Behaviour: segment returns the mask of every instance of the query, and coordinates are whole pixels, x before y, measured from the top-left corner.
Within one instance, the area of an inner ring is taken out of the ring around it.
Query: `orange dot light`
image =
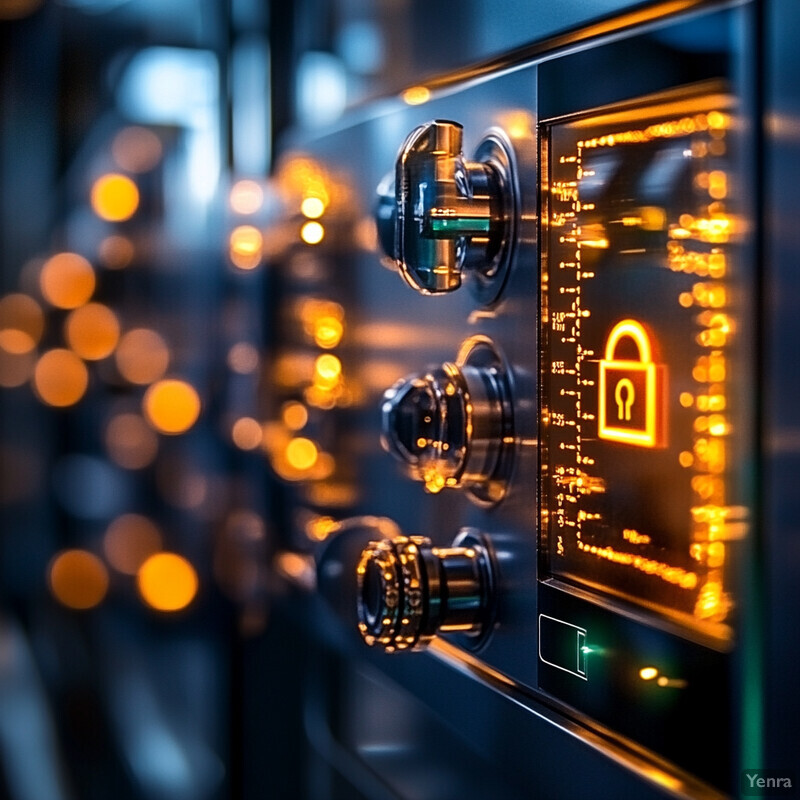
[[[63,252],[55,255],[46,261],[42,268],[39,278],[40,289],[45,299],[53,306],[64,309],[74,309],[87,303],[94,292],[96,280],[93,268],[85,258],[75,253]]]
[[[243,270],[252,270],[259,266],[262,258],[263,242],[263,235],[256,227],[249,225],[243,225],[235,228],[230,234],[229,247],[230,259],[235,266]]]
[[[68,349],[53,349],[42,355],[35,366],[33,380],[35,390],[42,401],[48,405],[56,407],[66,407],[74,405],[83,397],[88,386],[88,370],[80,358]]]
[[[163,552],[152,555],[144,561],[137,573],[137,586],[143,601],[153,609],[166,612],[174,612],[186,608],[196,596],[198,588],[198,577],[192,565],[184,558],[174,553]]]
[[[42,335],[44,328],[44,316],[42,310],[36,301],[24,294],[10,294],[0,299],[0,349],[12,355],[21,355],[31,352],[37,345]]]
[[[110,222],[120,222],[131,218],[139,206],[139,192],[135,182],[123,174],[111,173],[102,176],[95,181],[91,191],[91,205],[96,214],[103,219]]]
[[[314,442],[304,437],[298,437],[293,439],[287,444],[285,453],[286,459],[291,467],[299,471],[305,471],[312,468],[318,460],[319,454],[318,448]]]
[[[143,404],[145,416],[152,427],[162,433],[174,435],[183,433],[190,429],[198,419],[201,408],[200,399],[195,389],[188,382],[172,379],[159,381],[151,386],[144,395]]]
[[[164,376],[169,364],[169,351],[163,338],[155,331],[144,328],[137,328],[126,333],[121,338],[115,354],[118,369],[124,378],[132,383],[140,385],[151,383]]]
[[[162,544],[161,534],[154,522],[140,514],[128,513],[114,519],[108,527],[103,539],[103,548],[105,555],[112,567],[123,574],[136,575],[143,563],[150,557],[161,550]]]
[[[100,360],[111,354],[119,341],[120,329],[118,319],[111,309],[101,303],[90,303],[72,311],[65,322],[65,337],[72,350],[82,358],[88,360]]]
[[[61,552],[52,562],[49,569],[49,582],[52,593],[60,603],[69,608],[80,610],[90,609],[100,604],[105,597],[108,590],[109,582],[107,570],[101,561],[94,555],[84,550],[74,549]]]

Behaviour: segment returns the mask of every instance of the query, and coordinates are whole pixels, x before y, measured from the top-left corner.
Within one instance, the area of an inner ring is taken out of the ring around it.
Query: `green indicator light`
[[[438,233],[445,232],[488,233],[490,228],[490,221],[485,218],[478,218],[463,217],[459,218],[433,218],[431,221],[431,228],[433,232]]]

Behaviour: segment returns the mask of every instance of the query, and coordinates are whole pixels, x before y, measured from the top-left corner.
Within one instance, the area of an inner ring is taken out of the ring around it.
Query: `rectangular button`
[[[539,614],[539,658],[545,663],[586,680],[586,630],[578,626],[544,614]]]

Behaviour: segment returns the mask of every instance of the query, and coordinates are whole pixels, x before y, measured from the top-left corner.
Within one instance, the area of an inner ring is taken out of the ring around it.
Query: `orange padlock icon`
[[[642,325],[635,320],[626,319],[617,323],[610,332],[606,344],[604,357],[600,362],[598,395],[599,394],[598,438],[648,448],[659,447],[665,445],[664,395],[666,383],[666,368],[653,362],[650,338]],[[617,359],[617,352],[620,341],[627,337],[632,339],[638,351],[638,359]]]

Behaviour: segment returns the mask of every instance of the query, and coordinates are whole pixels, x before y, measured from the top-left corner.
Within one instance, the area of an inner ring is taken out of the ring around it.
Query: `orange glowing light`
[[[331,354],[322,354],[315,360],[315,374],[320,380],[326,384],[335,383],[340,378],[342,370],[341,362],[338,357]]]
[[[163,552],[152,555],[144,561],[137,573],[137,587],[144,602],[152,608],[160,611],[173,612],[186,608],[196,596],[199,584],[196,572],[191,564],[184,558],[174,553]]]
[[[169,364],[169,351],[165,342],[159,334],[152,330],[144,328],[138,328],[130,331],[122,336],[115,353],[117,367],[124,378],[132,383],[140,385],[151,383],[164,376]]]
[[[249,225],[237,226],[231,233],[229,241],[229,253],[232,263],[241,270],[252,270],[259,266],[262,260],[263,240],[262,234],[256,227]]]
[[[315,343],[320,347],[324,349],[330,349],[335,347],[340,343],[344,330],[341,321],[335,317],[331,316],[324,316],[315,320],[313,334]]]
[[[323,541],[329,537],[332,532],[336,530],[339,526],[335,519],[329,516],[314,516],[306,523],[305,528],[306,535],[311,539],[317,541]]]
[[[313,245],[319,244],[323,239],[325,235],[325,229],[319,222],[313,221],[308,221],[301,226],[300,237],[306,244]]]
[[[708,190],[711,197],[718,200],[726,197],[727,193],[727,176],[725,172],[720,170],[716,170],[709,173],[708,180]]]
[[[112,156],[121,169],[134,173],[144,173],[154,168],[161,159],[163,150],[161,141],[155,133],[145,128],[138,126],[129,126],[118,132],[112,143]]]
[[[91,192],[91,205],[96,214],[103,219],[110,222],[119,222],[127,220],[133,216],[139,205],[139,190],[132,179],[124,175],[116,173],[111,173],[102,176],[94,182]]]
[[[184,433],[194,425],[200,415],[201,405],[197,391],[187,382],[174,379],[166,379],[150,385],[143,399],[143,409],[146,418],[153,428],[164,434],[174,435]]]
[[[151,556],[162,549],[162,536],[157,526],[148,518],[140,514],[128,513],[114,519],[108,527],[103,537],[103,549],[106,557],[113,568],[126,575],[135,575],[143,563]]]
[[[135,254],[135,248],[133,242],[127,237],[120,235],[112,235],[103,239],[98,247],[98,258],[105,267],[112,270],[118,270],[123,269],[130,265],[134,258]]]
[[[90,303],[72,311],[67,318],[65,324],[65,338],[71,349],[82,358],[88,360],[100,360],[111,354],[116,346],[119,339],[120,329],[118,319],[111,309],[101,303]]]
[[[35,391],[43,402],[54,407],[68,407],[78,402],[84,395],[88,386],[88,370],[80,358],[68,349],[53,349],[42,355],[35,366],[33,379]]]
[[[296,431],[300,430],[307,424],[308,418],[308,411],[302,403],[295,401],[287,401],[283,406],[281,411],[283,422],[289,430]]]
[[[320,197],[314,196],[309,196],[304,198],[301,204],[301,212],[307,219],[317,219],[323,215],[326,207],[324,202]]]
[[[245,179],[236,182],[231,189],[229,201],[232,210],[237,214],[246,215],[254,214],[262,207],[264,199],[264,193],[262,187],[254,181]]]
[[[40,289],[45,299],[53,306],[64,309],[73,309],[83,305],[89,300],[95,289],[95,275],[91,264],[83,257],[75,253],[63,252],[53,256],[45,262],[39,276]]]
[[[650,666],[652,667],[643,667],[639,672],[639,677],[643,680],[647,681],[652,680],[658,676],[659,672],[657,668]]]
[[[20,355],[31,352],[39,342],[44,329],[44,316],[41,308],[36,301],[24,294],[10,294],[0,299],[0,349],[12,355]]]
[[[253,450],[259,447],[262,442],[263,436],[263,430],[261,424],[253,418],[249,417],[243,417],[236,420],[232,427],[231,434],[232,439],[235,445],[243,450]]]
[[[35,342],[29,334],[19,329],[2,329],[0,332],[0,349],[11,355],[23,355],[32,351],[35,346]]]
[[[419,105],[428,101],[431,96],[431,92],[427,87],[421,86],[414,86],[405,90],[402,94],[403,101],[410,105]]]
[[[313,560],[309,557],[296,553],[285,551],[276,555],[273,561],[273,565],[280,573],[293,580],[303,583],[307,583],[311,580],[314,573],[312,564]]]
[[[311,469],[317,461],[319,454],[317,446],[309,439],[303,437],[299,437],[291,440],[286,447],[285,455],[287,461],[291,467],[299,471],[305,471]]]
[[[49,582],[52,593],[60,603],[69,608],[77,610],[87,610],[100,604],[105,597],[108,590],[109,582],[107,571],[100,559],[85,550],[74,549],[64,551],[57,555],[51,563],[49,570]]]
[[[139,414],[133,413],[119,413],[110,420],[106,429],[105,440],[107,450],[112,460],[121,467],[134,470],[143,468],[153,463],[158,451],[158,437]]]
[[[650,339],[643,326],[633,319],[625,319],[616,324],[609,334],[605,349],[605,358],[600,362],[599,379],[599,404],[598,437],[602,439],[651,448],[659,446],[661,437],[659,428],[661,398],[658,384],[663,385],[663,377],[658,373],[665,368],[653,364]],[[620,413],[616,415],[620,421],[630,418],[630,406],[638,400],[645,404],[644,425],[642,429],[620,425],[607,407],[607,385],[610,380],[617,380],[614,394]],[[639,360],[620,360],[615,357],[618,343],[625,337],[629,337],[635,342],[639,355]],[[640,399],[635,397],[634,384],[625,374],[641,373],[645,375],[644,389],[645,397]],[[616,372],[617,378],[610,378]]]
[[[252,344],[248,342],[238,342],[232,346],[228,352],[227,363],[230,369],[239,374],[249,374],[253,372],[257,369],[260,359],[258,349]]]

